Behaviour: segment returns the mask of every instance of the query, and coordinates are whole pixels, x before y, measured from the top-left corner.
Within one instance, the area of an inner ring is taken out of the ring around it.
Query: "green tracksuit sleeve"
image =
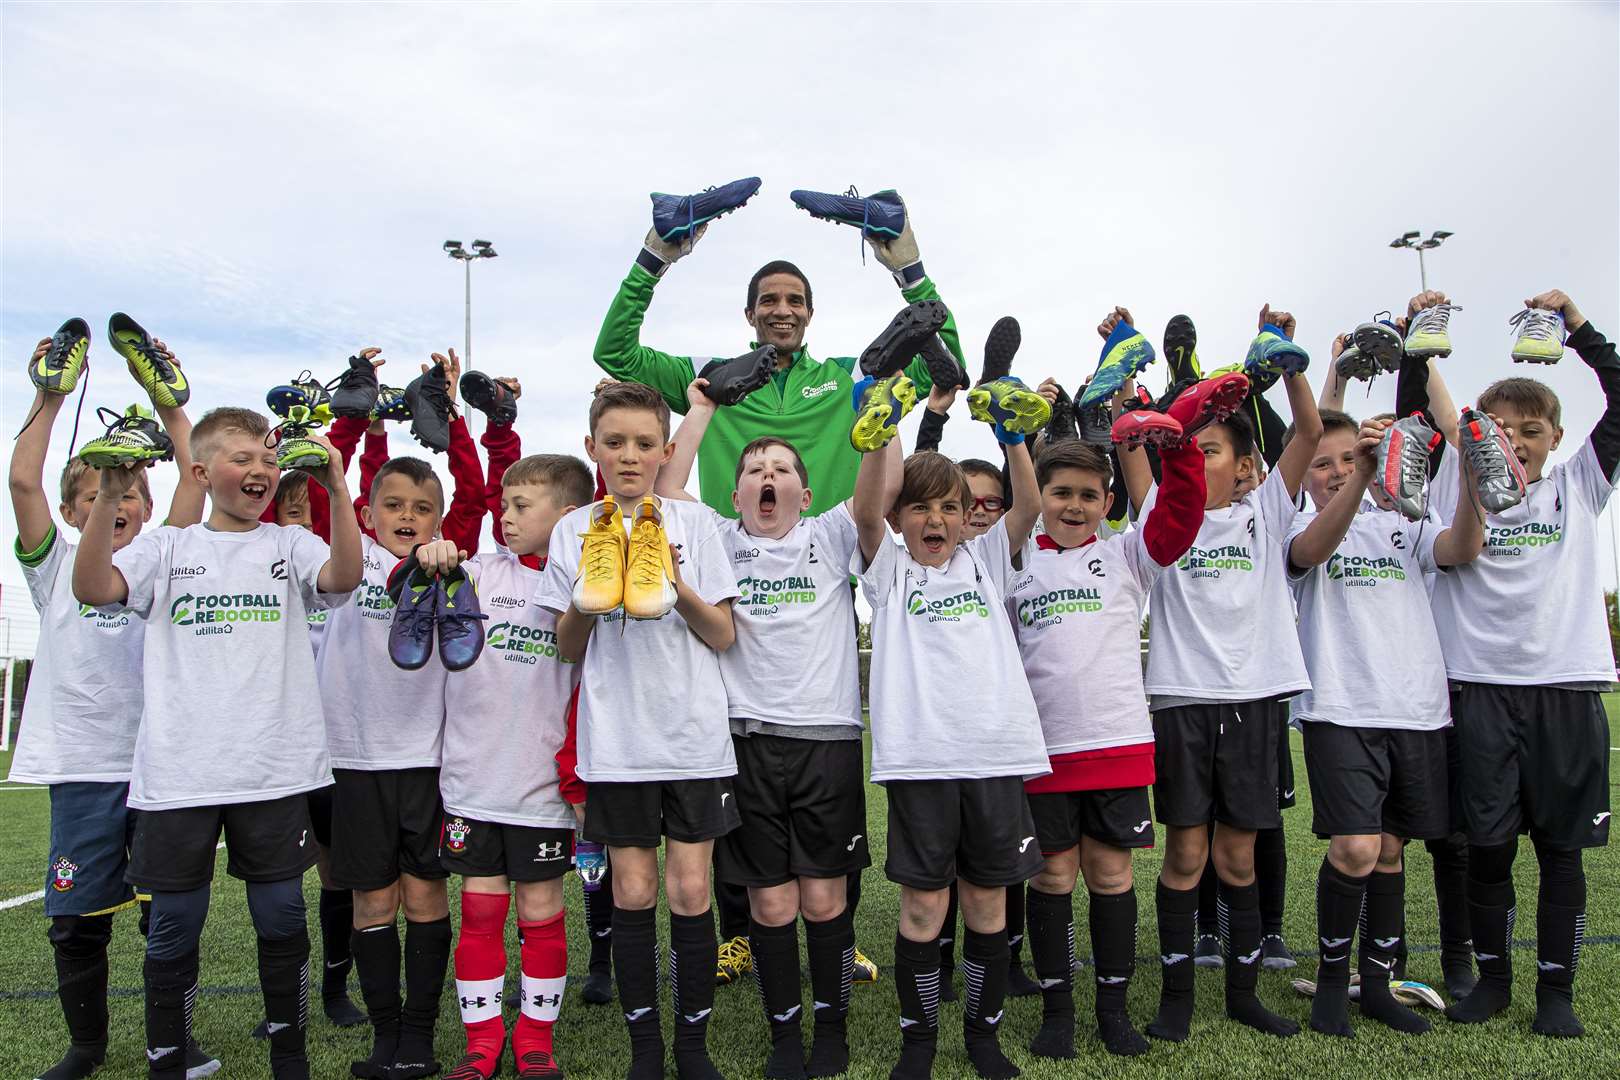
[[[904,371],[914,384],[920,400],[932,389],[932,381],[925,361],[919,357],[915,357]],[[913,303],[922,300],[941,300],[940,296],[931,278],[925,276],[914,285],[901,291],[906,303]],[[955,357],[965,370],[966,366],[954,315],[950,314],[938,334]]]
[[[659,391],[674,412],[684,415],[687,410],[686,389],[696,375],[690,357],[672,355],[641,345],[639,334],[658,279],[639,265],[633,265],[614,298],[605,317],[594,348],[593,359],[604,372],[616,379],[648,385]],[[925,279],[916,288],[930,287]]]

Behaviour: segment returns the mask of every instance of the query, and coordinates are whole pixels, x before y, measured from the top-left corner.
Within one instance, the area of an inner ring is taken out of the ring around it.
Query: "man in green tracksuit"
[[[790,262],[776,261],[761,268],[750,280],[744,316],[755,332],[752,347],[774,344],[779,358],[774,379],[738,404],[718,411],[701,445],[698,460],[701,499],[723,515],[736,517],[731,501],[736,465],[742,448],[753,439],[767,434],[786,439],[798,450],[810,477],[813,499],[809,514],[816,515],[851,497],[861,455],[849,443],[852,386],[860,379],[854,356],[815,360],[803,343],[813,312],[811,288],[804,274]],[[593,352],[596,363],[613,378],[654,386],[677,414],[687,411],[686,389],[706,360],[668,354],[641,345],[638,334],[659,279],[675,261],[687,254],[706,228],[706,224],[681,243],[666,243],[652,231],[609,308]],[[886,241],[867,238],[879,261],[893,273],[907,303],[940,298],[931,280],[925,275],[908,218],[900,236]],[[905,371],[923,398],[932,385],[925,362],[914,358]],[[962,353],[954,318],[948,318],[939,334],[959,363]]]

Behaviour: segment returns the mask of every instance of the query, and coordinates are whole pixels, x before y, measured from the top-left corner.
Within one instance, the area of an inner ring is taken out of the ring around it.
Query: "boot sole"
[[[1050,418],[1050,405],[1038,393],[1025,389],[1016,389],[1002,396],[999,402],[993,400],[990,391],[981,386],[969,391],[968,400],[971,417],[983,422],[1000,425],[1005,431],[1026,435],[1040,431]],[[1004,420],[994,414],[997,410],[1007,415]]]
[[[980,383],[992,381],[1009,373],[1015,356],[1021,345],[1021,327],[1017,320],[1010,316],[1004,316],[994,324],[986,340]]]
[[[859,366],[864,375],[881,378],[900,373],[921,349],[928,336],[937,333],[949,316],[948,310],[941,301],[921,301],[911,305],[895,316],[889,325],[861,355]]]

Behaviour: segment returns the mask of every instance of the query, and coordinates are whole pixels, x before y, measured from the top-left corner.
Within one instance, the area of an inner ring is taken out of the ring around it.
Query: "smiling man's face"
[[[795,275],[787,273],[773,273],[761,279],[754,307],[745,312],[745,317],[753,328],[757,342],[776,346],[780,362],[788,360],[802,345],[812,314],[804,281]]]

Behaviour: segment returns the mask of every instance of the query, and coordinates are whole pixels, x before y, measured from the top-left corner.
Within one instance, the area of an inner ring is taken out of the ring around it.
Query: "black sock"
[[[1219,938],[1223,935],[1218,920],[1217,877],[1212,858],[1207,858],[1197,888],[1197,933],[1199,937],[1210,936]],[[1213,847],[1213,824],[1207,832]]]
[[[308,998],[310,943],[306,931],[291,937],[278,939],[257,938],[258,968],[270,1046],[270,1059],[273,1071],[284,1070],[288,1065],[305,1057]]]
[[[832,1077],[847,1071],[849,1057],[846,1020],[852,987],[855,941],[852,910],[848,906],[842,914],[823,922],[805,921],[806,947],[809,961],[814,1017],[812,1045],[806,1071],[809,1077]]]
[[[1472,945],[1467,896],[1467,842],[1459,835],[1443,839],[1427,841],[1425,845],[1433,860],[1433,877],[1437,904],[1442,955],[1442,966],[1448,990],[1465,994],[1474,982]]]
[[[52,918],[48,936],[53,948],[59,997],[71,1043],[97,1061],[104,1058],[108,1035],[108,947],[112,932],[112,914],[87,916],[61,916]]]
[[[939,988],[943,975],[940,967],[941,945],[938,938],[927,942],[913,942],[897,933],[895,941],[895,979],[900,1008],[901,1048],[899,1060],[891,1072],[891,1080],[912,1080],[931,1076],[938,1036]]]
[[[1537,1007],[1533,1029],[1540,1034],[1561,1037],[1578,1037],[1585,1031],[1573,1009],[1573,981],[1580,957],[1586,926],[1587,885],[1579,850],[1546,848],[1536,845],[1541,874],[1538,893],[1537,939],[1538,959]]]
[[[1134,888],[1118,894],[1089,893],[1089,926],[1096,978],[1096,1011],[1100,1035],[1110,1053],[1123,1056],[1134,1056],[1147,1052],[1147,1044],[1131,1023],[1126,1010],[1127,991],[1135,968],[1138,910]]]
[[[1421,1034],[1430,1030],[1430,1024],[1410,1009],[1396,1001],[1390,993],[1389,984],[1397,953],[1404,939],[1404,871],[1392,873],[1373,873],[1367,882],[1359,961],[1360,985],[1360,1005],[1362,1014],[1405,1034]]]
[[[674,1053],[678,1075],[684,1080],[711,1076],[718,1080],[719,1076],[708,1056],[706,1037],[716,989],[714,973],[718,962],[718,946],[713,910],[707,910],[700,915],[684,916],[671,913],[669,918],[670,934],[669,975],[674,1016]],[[795,983],[797,979],[795,958]]]
[[[1194,972],[1193,957],[1196,932],[1200,911],[1199,888],[1180,890],[1170,889],[1161,879],[1156,886],[1156,910],[1162,969],[1161,994],[1157,1015],[1145,1031],[1154,1038],[1180,1042],[1188,1037],[1194,1002]]]
[[[804,1075],[801,1017],[802,997],[800,988],[797,920],[778,927],[765,926],[754,920],[750,925],[750,940],[755,981],[761,997],[771,1041],[771,1052],[764,1071],[766,1078],[796,1078]]]
[[[153,1080],[180,1080],[186,1076],[186,1052],[189,1040],[188,1013],[190,1000],[195,993],[200,965],[200,952],[194,951],[175,959],[154,958],[148,953],[144,964],[145,1020],[149,1077]]]
[[[942,973],[942,982],[948,979],[956,968],[955,945],[959,912],[959,901],[957,884],[953,881],[948,889],[948,903],[945,919],[939,939],[940,959],[940,966]]]
[[[1075,1029],[1072,975],[1075,958],[1075,945],[1071,894],[1048,894],[1031,887],[1027,896],[1027,916],[1030,951],[1036,974],[1042,988],[1042,1020],[1040,1029],[1030,1044],[1030,1052],[1043,1057],[1067,1059],[1075,1057]]]
[[[620,1005],[626,1020],[632,1055],[630,1076],[664,1077],[664,1044],[660,1026],[657,996],[658,966],[655,909],[629,910],[614,906],[612,914],[612,947],[614,971]]]
[[[1258,999],[1255,990],[1261,955],[1261,922],[1258,907],[1258,889],[1256,885],[1236,886],[1223,880],[1218,883],[1218,899],[1222,920],[1227,929],[1225,978],[1226,988],[1226,1010],[1229,1017],[1265,1033],[1284,1037],[1297,1034],[1299,1025],[1270,1011]]]
[[[1282,936],[1287,876],[1287,852],[1283,827],[1256,832],[1254,858],[1262,934]]]
[[[1026,888],[1023,883],[1006,888],[1006,934],[1008,942],[1010,964],[1021,964],[1026,925]]]
[[[373,1049],[369,1058],[351,1064],[353,1076],[385,1078],[395,1059],[400,1033],[401,1011],[400,978],[401,951],[397,923],[391,922],[379,926],[354,931],[351,937],[351,951],[363,999],[373,1030]]]
[[[351,943],[353,912],[352,892],[345,890],[333,890],[321,889],[319,896],[319,918],[323,952],[322,991],[323,997],[346,993],[348,977],[353,966]]]
[[[407,921],[403,948],[405,995],[401,1016],[400,1040],[392,1075],[396,1080],[408,1080],[412,1077],[430,1075],[440,1069],[433,1052],[435,1028],[448,969],[453,939],[451,919],[447,916],[442,919],[424,922]]]
[[[849,913],[852,921],[857,911],[860,901],[862,888],[861,884],[862,872],[856,871],[846,876],[846,909]]]
[[[1517,840],[1509,844],[1490,847],[1470,847],[1470,875],[1467,891],[1471,932],[1480,979],[1468,995],[1446,1009],[1446,1018],[1463,1023],[1482,1022],[1507,1008],[1511,1000],[1511,955],[1513,926],[1516,921],[1516,896],[1511,871]]]
[[[1345,1037],[1354,1037],[1348,1014],[1348,997],[1352,943],[1365,892],[1368,877],[1352,877],[1339,871],[1325,856],[1319,870],[1317,885],[1317,911],[1319,954],[1316,991],[1312,1004],[1310,1026],[1318,1032]]]
[[[1006,931],[984,934],[964,927],[961,967],[964,981],[964,1039],[969,1058],[980,1075],[989,1078],[1018,1076],[1018,1070],[999,1049],[998,1033],[1004,1010],[1009,952]]]
[[[746,937],[749,931],[750,919],[750,909],[746,888],[721,881],[716,877],[714,886],[721,938],[728,941],[738,937]]]
[[[591,974],[611,974],[612,948],[613,902],[611,876],[611,864],[607,864],[601,881],[596,889],[583,892],[585,919],[589,940],[589,970]]]

